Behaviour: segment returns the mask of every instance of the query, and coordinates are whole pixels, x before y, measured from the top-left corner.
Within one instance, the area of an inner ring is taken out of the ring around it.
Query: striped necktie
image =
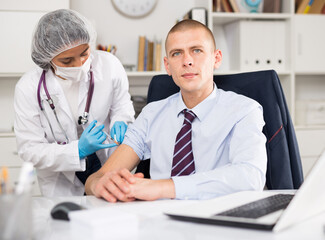
[[[192,150],[192,127],[191,125],[196,116],[192,111],[185,109],[181,112],[184,113],[184,121],[182,127],[180,131],[177,135],[175,144],[171,176],[179,176],[190,175],[195,173],[195,167],[194,158]]]

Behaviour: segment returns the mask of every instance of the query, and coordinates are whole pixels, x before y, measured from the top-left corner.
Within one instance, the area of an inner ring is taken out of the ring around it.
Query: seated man
[[[135,199],[152,200],[161,198],[192,199],[207,199],[244,190],[262,190],[265,183],[266,166],[267,160],[265,144],[266,139],[262,131],[264,124],[262,108],[257,102],[244,96],[218,89],[213,80],[213,71],[220,66],[222,58],[221,51],[216,49],[213,33],[204,25],[193,20],[185,20],[176,24],[168,33],[165,44],[166,52],[164,63],[167,73],[171,75],[176,85],[180,87],[180,92],[160,101],[150,103],[143,110],[133,125],[129,126],[123,143],[111,156],[101,169],[89,177],[86,183],[86,192],[105,199],[110,202],[121,201],[131,201]],[[133,174],[129,173],[141,160],[151,158],[150,171],[151,179],[144,179],[141,173]]]

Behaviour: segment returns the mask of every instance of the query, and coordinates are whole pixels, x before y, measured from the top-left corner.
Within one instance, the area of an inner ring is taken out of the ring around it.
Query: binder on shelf
[[[154,50],[154,70],[157,71],[161,71],[161,42],[159,42],[155,41]]]
[[[139,36],[139,40],[138,55],[138,66],[137,70],[140,71],[144,71],[144,66],[145,50],[145,44],[146,40],[145,36]]]
[[[307,14],[309,12],[310,8],[314,1],[315,0],[310,0],[303,12],[305,14]]]
[[[281,71],[285,71],[287,63],[287,61],[286,56],[290,55],[287,49],[285,44],[286,42],[285,38],[286,34],[286,26],[284,22],[282,21],[275,21],[273,27],[274,31],[275,32],[271,33],[278,37],[273,38],[274,40],[274,49],[273,62],[272,64],[276,70]]]
[[[263,11],[265,13],[280,13],[281,11],[281,7],[282,1],[280,0],[264,0]]]
[[[147,58],[146,70],[148,71],[152,71],[153,69],[153,59],[154,43],[152,41],[148,41],[148,45]]]
[[[307,6],[310,2],[310,1],[314,1],[312,0],[301,0],[299,4],[298,5],[296,13],[299,14],[303,14]]]
[[[213,12],[221,12],[222,11],[221,4],[221,0],[213,0]]]
[[[160,71],[161,67],[161,42],[148,40],[145,36],[139,36],[138,62],[137,69],[139,71],[151,71],[155,70],[156,71]]]
[[[192,19],[200,22],[205,25],[207,25],[207,10],[204,8],[194,8],[192,9],[184,15],[183,19]]]
[[[308,14],[321,14],[322,10],[325,5],[325,0],[314,0],[314,1],[310,8],[308,12]]]
[[[224,12],[233,12],[233,10],[231,6],[229,1],[227,0],[221,0],[221,2],[222,8]]]
[[[237,4],[236,0],[229,0],[229,2],[232,8],[233,12],[240,12],[239,8]]]
[[[145,44],[144,59],[144,65],[143,63],[144,67],[144,71],[147,71],[147,65],[148,51],[148,40],[149,39],[145,38]]]

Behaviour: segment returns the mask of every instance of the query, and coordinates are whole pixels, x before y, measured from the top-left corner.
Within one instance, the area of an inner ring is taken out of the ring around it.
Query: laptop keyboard
[[[284,194],[278,194],[272,196],[255,201],[223,212],[215,215],[218,216],[226,216],[237,217],[250,218],[255,219],[268,214],[276,211],[282,209],[286,208],[292,199],[294,195]]]

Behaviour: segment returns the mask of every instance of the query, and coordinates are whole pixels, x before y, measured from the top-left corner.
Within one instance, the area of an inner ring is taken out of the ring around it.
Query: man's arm
[[[95,173],[88,177],[86,182],[85,187],[86,194],[90,195],[94,195],[97,197],[101,197],[108,201],[112,202],[116,202],[117,200],[124,201],[130,201],[134,198],[129,198],[125,195],[130,192],[130,184],[135,183],[135,176],[129,172],[139,163],[139,158],[132,148],[127,145],[123,144],[117,148],[103,166]],[[143,174],[137,174],[136,177],[143,177]]]
[[[155,180],[140,178],[136,177],[134,183],[130,185],[130,191],[128,195],[127,193],[128,198],[132,198],[137,199],[151,201],[163,198],[168,198],[172,199],[175,198],[175,187],[174,183],[172,179],[165,179]]]

